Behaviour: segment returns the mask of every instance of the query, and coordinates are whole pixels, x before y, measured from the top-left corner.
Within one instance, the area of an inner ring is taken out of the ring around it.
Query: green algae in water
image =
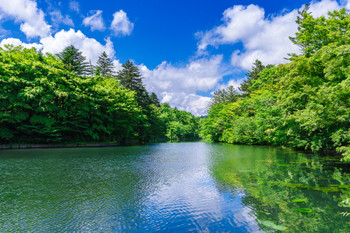
[[[311,209],[307,208],[296,208],[295,210],[302,213],[310,213],[315,212]]]
[[[291,201],[294,203],[305,203],[309,200],[305,199],[295,199]]]
[[[246,173],[240,172],[232,184],[232,188],[237,184],[244,188],[245,195],[243,199],[243,203],[252,207],[252,212],[257,216],[259,225],[267,232],[279,232],[274,225],[282,225],[288,227],[287,232],[350,232],[350,227],[347,223],[350,219],[338,213],[348,211],[350,200],[346,199],[350,197],[350,178],[346,169],[334,167],[334,163],[318,159],[318,157],[293,154],[287,156],[285,153],[273,155],[273,153],[259,154],[253,151],[249,157],[246,153],[244,158],[237,156],[227,156],[226,159],[221,159],[213,169],[220,168],[222,171],[223,164],[225,165],[226,173],[237,173],[237,171],[248,170],[252,172]],[[268,156],[268,159],[260,159]],[[260,184],[258,187],[252,184]],[[241,150],[238,155],[243,154]]]
[[[261,225],[262,224],[267,227],[271,228],[275,230],[284,231],[288,229],[289,228],[282,225],[277,225],[270,221],[261,221]]]
[[[316,191],[320,191],[326,193],[331,193],[340,192],[340,190],[336,187],[330,187],[332,186],[326,187],[314,187],[310,186],[310,189],[312,189]]]
[[[290,167],[292,165],[290,164],[277,164],[278,166],[283,167]]]

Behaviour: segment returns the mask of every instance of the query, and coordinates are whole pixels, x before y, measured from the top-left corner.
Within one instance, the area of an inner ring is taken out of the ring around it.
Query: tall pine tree
[[[270,68],[274,65],[266,65],[268,66],[263,65],[261,61],[257,59],[256,59],[254,63],[253,64],[252,69],[245,75],[249,78],[243,82],[239,88],[240,91],[244,92],[243,95],[244,96],[249,95],[251,91],[250,88],[252,85],[252,81],[257,79],[259,78],[259,74],[266,68]]]
[[[87,61],[86,63],[86,59],[79,50],[72,45],[66,47],[63,51],[57,54],[58,58],[65,64],[67,70],[71,71],[77,74],[78,75],[85,75],[87,74],[88,66],[89,66]]]
[[[115,67],[112,61],[108,56],[106,52],[103,52],[99,57],[96,66],[96,75],[100,75],[108,77],[112,77],[116,74],[115,73],[114,71]]]
[[[118,72],[116,77],[120,84],[125,87],[125,88],[136,92],[135,100],[136,98],[136,100],[142,108],[147,108],[147,107],[150,103],[150,99],[148,94],[143,84],[142,78],[143,79],[139,69],[129,60],[124,64],[122,65],[123,69],[119,71]]]

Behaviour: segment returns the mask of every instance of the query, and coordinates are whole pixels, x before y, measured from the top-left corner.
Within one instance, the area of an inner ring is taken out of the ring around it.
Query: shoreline
[[[119,143],[90,143],[84,144],[74,143],[72,144],[4,144],[0,145],[0,150],[15,149],[31,149],[50,148],[69,148],[88,147],[108,147],[121,146],[121,144]]]
[[[102,147],[111,147],[124,146],[143,145],[151,143],[159,143],[171,141],[172,140],[161,139],[157,139],[159,140],[152,140],[146,143],[141,143],[137,140],[129,140],[123,143],[80,143],[58,144],[32,144],[28,143],[18,144],[0,144],[0,150],[22,149],[38,149],[43,148],[41,149],[50,148],[75,148]],[[189,141],[187,140],[179,140],[182,141]]]

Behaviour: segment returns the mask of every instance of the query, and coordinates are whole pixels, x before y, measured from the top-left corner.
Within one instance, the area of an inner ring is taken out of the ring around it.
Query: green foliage
[[[24,49],[20,47],[9,46],[4,49],[0,49],[0,84],[2,88],[0,106],[0,142],[5,143],[36,143],[118,141],[131,136],[140,116],[140,111],[134,98],[134,93],[124,89],[115,80],[96,77],[87,78],[78,76],[67,70],[65,65],[53,55],[48,54],[43,56],[34,49]]]
[[[329,13],[329,18],[320,17],[315,19],[305,11],[301,12],[302,17],[298,19],[299,31],[293,41],[302,45],[303,55],[293,56],[290,63],[274,67],[270,66],[263,69],[256,68],[249,83],[244,83],[244,89],[249,91],[251,95],[239,99],[235,102],[214,104],[209,111],[208,117],[203,120],[201,134],[204,138],[222,142],[252,144],[263,144],[284,145],[319,152],[337,152],[342,153],[345,161],[350,161],[350,59],[350,43],[348,34],[350,22],[350,15],[344,10]],[[257,61],[255,66],[262,68]],[[323,35],[327,37],[325,42]]]
[[[0,94],[0,143],[61,143],[84,142],[100,142],[115,141],[123,143],[129,140],[137,140],[144,142],[167,137],[172,140],[179,140],[189,137],[198,137],[199,121],[192,114],[172,108],[167,104],[160,105],[158,98],[154,93],[149,97],[142,83],[142,78],[138,69],[129,61],[124,65],[124,69],[118,73],[118,77],[123,86],[114,78],[108,78],[111,74],[107,65],[101,66],[106,57],[102,54],[99,60],[98,67],[101,75],[85,77],[76,74],[82,74],[81,63],[74,63],[81,53],[72,46],[68,47],[59,55],[60,59],[50,54],[43,55],[39,50],[8,46],[0,50],[0,83],[2,90]],[[73,63],[65,63],[60,60],[73,59]]]
[[[257,59],[253,64],[253,66],[251,70],[246,74],[247,80],[243,81],[243,82],[239,88],[239,90],[243,92],[244,93],[243,95],[251,94],[249,93],[252,91],[251,86],[252,86],[252,82],[258,79],[260,75],[260,73],[266,68],[270,68],[274,66],[272,65],[270,65],[264,66],[261,61]]]
[[[298,31],[295,37],[290,37],[292,42],[300,46],[302,50],[304,55],[308,57],[323,47],[329,44],[335,43],[339,45],[349,44],[350,40],[350,31],[349,14],[344,8],[338,11],[328,12],[328,18],[322,16],[315,19],[310,13],[307,5],[303,10],[299,12],[299,16],[297,19],[298,27]]]
[[[160,107],[160,102],[157,96],[153,91],[150,96],[150,100],[151,104],[155,105],[156,107]]]
[[[165,137],[173,141],[183,140],[187,138],[190,139],[199,139],[199,118],[192,115],[192,114],[185,111],[181,111],[175,108],[171,108],[168,104],[164,103],[160,105],[160,119],[165,126],[164,131]]]

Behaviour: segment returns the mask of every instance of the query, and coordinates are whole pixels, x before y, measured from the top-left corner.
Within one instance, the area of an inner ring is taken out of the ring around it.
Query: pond
[[[309,155],[291,150],[272,147],[198,143],[166,143],[141,146],[99,148],[6,150],[0,151],[0,232],[201,232],[350,232],[350,178],[345,168],[336,159]]]

